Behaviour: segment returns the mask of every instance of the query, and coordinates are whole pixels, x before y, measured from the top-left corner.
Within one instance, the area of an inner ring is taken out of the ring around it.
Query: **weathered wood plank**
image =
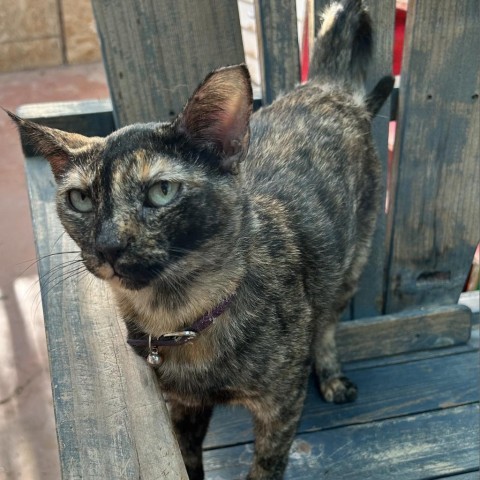
[[[265,104],[269,104],[280,94],[290,91],[300,81],[300,68],[297,26],[296,4],[295,0],[256,0],[256,13],[260,61],[262,76],[262,97]]]
[[[55,185],[47,161],[37,158],[26,158],[28,182],[41,281],[42,301],[45,319],[62,473],[64,479],[95,478],[188,479],[172,430],[168,414],[154,375],[147,365],[125,345],[125,327],[122,320],[116,316],[114,304],[105,286],[91,275],[77,269],[79,264],[68,262],[79,257],[75,254],[62,253],[51,255],[56,252],[78,252],[77,248],[64,232],[55,213],[54,196]]]
[[[480,473],[478,469],[474,471],[462,474],[452,476],[450,475],[448,476],[436,477],[436,480],[448,479],[451,480],[479,480],[480,476]]]
[[[402,364],[383,366],[360,370],[349,371],[348,375],[359,387],[359,396],[355,403],[340,405],[334,405],[323,402],[312,377],[310,382],[304,409],[298,430],[299,433],[340,427],[353,424],[366,423],[428,411],[477,402],[480,396],[477,378],[479,377],[478,350],[464,354],[423,360]],[[204,446],[209,449],[253,441],[252,423],[250,415],[245,409],[220,407],[215,410]]]
[[[356,480],[360,479],[379,480],[421,480],[446,475],[460,474],[478,468],[479,430],[479,404],[475,404],[362,425],[358,425],[301,435],[297,437],[290,452],[290,459],[285,478],[287,480]],[[208,451],[204,455],[207,480],[243,478],[247,472],[253,449],[252,443],[234,447]]]
[[[397,354],[405,352],[445,347],[466,343],[470,337],[471,325],[471,310],[462,305],[453,305],[441,307],[421,308],[394,314],[340,323],[337,333],[338,351],[341,359],[345,362]]]
[[[301,432],[330,428],[342,425],[368,423],[380,420],[458,406],[478,402],[480,397],[478,381],[480,370],[478,362],[478,351],[459,355],[422,360],[405,364],[399,364],[349,372],[349,376],[359,387],[359,396],[356,402],[339,406],[321,402],[315,385],[310,389],[305,410],[299,428]]]
[[[480,13],[477,0],[458,2],[451,0],[410,1],[408,11],[395,152],[394,202],[391,207],[391,246],[386,311],[392,312],[414,305],[456,303],[462,290],[479,236],[480,220],[478,213],[478,200],[480,196],[480,111],[478,97],[480,86],[480,58],[477,51],[472,45],[480,45]]]
[[[160,2],[120,0],[92,0],[95,17],[98,25],[117,125],[122,126],[130,123],[152,121],[166,121],[178,114],[188,97],[208,72],[220,66],[242,63],[244,59],[237,4],[235,0],[225,0],[221,2],[213,0],[165,0]]]
[[[442,348],[425,350],[400,354],[384,357],[378,357],[370,359],[355,361],[344,364],[343,369],[347,372],[353,370],[368,368],[384,365],[391,365],[401,363],[406,363],[414,361],[436,357],[441,357],[466,353],[471,352],[478,351],[480,346],[479,329],[478,331],[478,326],[472,326],[471,336],[467,343],[454,346],[447,346]]]

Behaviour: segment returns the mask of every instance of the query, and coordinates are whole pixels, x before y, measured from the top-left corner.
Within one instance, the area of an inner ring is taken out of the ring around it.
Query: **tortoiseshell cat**
[[[371,22],[360,0],[349,0],[326,9],[312,61],[310,81],[252,115],[252,95],[248,71],[243,64],[213,71],[198,88],[174,122],[130,125],[104,138],[89,138],[44,127],[11,115],[23,135],[49,160],[58,185],[57,208],[64,227],[81,249],[85,266],[95,275],[107,281],[114,292],[132,339],[144,339],[192,328],[198,318],[222,304],[212,324],[203,325],[195,339],[184,345],[158,348],[162,363],[155,370],[171,404],[171,415],[190,479],[204,478],[201,447],[215,403],[244,404],[253,414],[256,435],[254,457],[248,479],[282,479],[305,397],[307,380],[313,362],[324,400],[339,403],[356,399],[357,387],[342,374],[335,347],[335,323],[354,291],[369,250],[379,199],[379,164],[371,138],[371,120],[392,90],[392,77],[384,77],[370,95],[363,94],[364,75],[371,53]],[[135,347],[140,355],[147,356],[147,347]]]

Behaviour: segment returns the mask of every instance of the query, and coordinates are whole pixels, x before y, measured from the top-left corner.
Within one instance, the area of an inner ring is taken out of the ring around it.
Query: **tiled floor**
[[[23,158],[17,133],[6,114],[0,111],[0,350],[0,480],[55,480],[60,478],[45,338],[35,265],[35,254],[23,165]],[[71,67],[61,67],[0,75],[0,107],[14,111],[21,104],[42,102],[104,98],[109,95],[102,63]]]

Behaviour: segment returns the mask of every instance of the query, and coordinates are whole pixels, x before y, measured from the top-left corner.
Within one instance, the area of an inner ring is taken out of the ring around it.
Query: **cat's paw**
[[[358,391],[357,386],[346,377],[342,376],[340,377],[330,378],[320,383],[320,391],[325,401],[338,404],[352,402],[356,400]]]

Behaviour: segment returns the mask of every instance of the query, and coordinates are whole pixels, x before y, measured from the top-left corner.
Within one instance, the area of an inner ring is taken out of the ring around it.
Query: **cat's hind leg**
[[[336,403],[345,403],[354,401],[357,396],[357,386],[343,374],[337,352],[335,336],[337,324],[341,314],[347,305],[355,290],[356,281],[343,286],[342,291],[343,293],[332,308],[327,310],[323,309],[314,309],[314,315],[316,312],[316,326],[313,347],[313,352],[314,364],[320,391],[325,401]]]
[[[335,338],[336,322],[323,323],[317,330],[314,342],[314,357],[315,369],[321,394],[325,401],[336,403],[345,403],[354,401],[357,396],[357,386],[347,377],[342,373],[341,366],[337,354]]]

